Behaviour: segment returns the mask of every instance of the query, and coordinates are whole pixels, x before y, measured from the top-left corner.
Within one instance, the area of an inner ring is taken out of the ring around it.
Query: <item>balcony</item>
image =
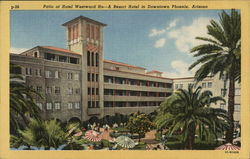
[[[108,83],[104,83],[104,89],[113,89],[126,90],[141,91],[157,92],[172,92],[172,89],[170,88],[155,87],[143,86],[134,85],[124,84],[120,84]]]
[[[144,101],[163,101],[168,97],[156,97],[140,96],[116,96],[108,95],[104,95],[104,101],[122,101],[126,102],[131,101],[139,101],[137,102]]]

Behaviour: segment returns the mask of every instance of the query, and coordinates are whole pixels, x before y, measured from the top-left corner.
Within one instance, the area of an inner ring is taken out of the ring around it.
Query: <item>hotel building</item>
[[[13,70],[13,73],[19,73],[23,75],[27,84],[41,93],[44,98],[34,97],[37,104],[42,111],[42,118],[47,119],[56,118],[63,121],[69,120],[75,118],[84,121],[89,119],[94,116],[100,118],[107,115],[114,115],[115,113],[126,114],[130,114],[138,111],[146,113],[152,112],[158,108],[161,102],[171,95],[174,90],[180,88],[185,88],[187,84],[193,81],[193,78],[174,79],[162,77],[162,73],[158,71],[148,71],[144,68],[119,62],[104,59],[103,46],[103,28],[107,25],[83,16],[78,17],[63,24],[66,29],[67,41],[67,49],[58,48],[50,46],[37,46],[20,54],[10,54],[10,63],[16,64],[21,66],[20,70]],[[221,81],[212,78],[202,81],[202,86],[210,89],[217,95],[220,90],[219,86],[224,89],[224,85],[221,85]],[[219,107],[226,107],[220,104]]]

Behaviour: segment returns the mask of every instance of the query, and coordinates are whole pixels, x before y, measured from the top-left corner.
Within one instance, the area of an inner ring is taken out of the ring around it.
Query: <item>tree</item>
[[[230,126],[226,134],[226,141],[232,143],[233,138],[234,124],[234,116],[233,118],[234,110],[234,99],[235,83],[236,81],[240,82],[241,77],[240,73],[241,67],[240,68],[241,54],[241,16],[237,11],[233,9],[230,15],[224,11],[219,15],[220,19],[219,23],[213,20],[210,21],[210,25],[207,26],[208,34],[211,37],[197,37],[195,38],[206,42],[206,44],[199,45],[190,50],[194,57],[201,57],[189,67],[189,71],[198,65],[199,67],[195,74],[195,78],[197,81],[201,81],[209,75],[214,75],[219,74],[220,78],[224,77],[229,82],[228,105],[228,112],[229,122]]]
[[[40,110],[38,106],[36,105],[34,100],[33,99],[33,95],[37,95],[41,97],[42,96],[33,89],[27,86],[24,82],[24,78],[19,74],[10,74],[10,125],[11,133],[16,133],[19,128],[23,125],[27,125],[29,123],[29,119],[31,118],[40,119]],[[20,68],[19,66],[12,64],[11,65],[11,70],[14,70]]]
[[[148,133],[153,126],[153,123],[151,122],[146,114],[140,113],[136,113],[134,114],[130,117],[128,122],[127,127],[130,131],[132,133],[137,133],[139,136],[139,142],[140,140],[143,136],[144,136],[147,131]]]
[[[58,149],[60,146],[65,145],[64,147],[68,148],[69,149],[83,149],[82,144],[82,133],[79,127],[79,123],[72,123],[68,124],[65,128],[60,127],[60,123],[55,120],[39,121],[40,120],[31,119],[28,125],[29,126],[24,129],[26,130],[19,130],[18,135],[16,136],[11,135],[11,147],[18,147],[22,145],[28,146],[31,147],[36,147],[38,148],[43,147],[46,149]]]
[[[192,149],[195,139],[195,134],[198,129],[200,138],[201,137],[212,133],[216,135],[216,133],[224,131],[227,127],[227,115],[225,110],[211,107],[210,108],[211,104],[215,104],[219,101],[224,101],[224,99],[217,96],[213,97],[211,91],[207,91],[201,92],[201,87],[199,87],[194,90],[193,86],[189,86],[188,90],[178,89],[174,94],[167,98],[165,102],[159,107],[158,114],[155,120],[156,127],[159,129],[167,129],[167,133],[170,137],[174,132],[180,131],[183,138],[184,148],[187,149]]]

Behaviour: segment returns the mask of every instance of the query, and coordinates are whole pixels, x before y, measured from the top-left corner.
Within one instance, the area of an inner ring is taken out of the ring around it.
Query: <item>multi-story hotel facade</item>
[[[100,118],[107,115],[114,115],[115,113],[126,114],[130,114],[138,111],[146,113],[152,112],[158,108],[162,101],[172,94],[175,89],[181,88],[185,88],[189,83],[193,82],[193,78],[185,78],[175,79],[162,77],[162,73],[158,71],[148,71],[144,68],[119,62],[104,59],[103,46],[103,28],[107,25],[91,19],[81,16],[62,24],[66,28],[67,42],[67,49],[58,48],[50,46],[37,46],[20,54],[11,54],[10,59],[10,63],[20,65],[20,69],[13,72],[22,74],[25,78],[25,83],[38,91],[44,98],[38,97],[34,97],[37,104],[40,108],[44,119],[56,118],[63,121],[67,121],[74,118],[83,121],[87,120],[94,116]],[[215,76],[204,80],[201,84],[204,88],[206,82],[206,89],[210,89],[216,96],[223,89],[227,88],[219,78]],[[239,121],[239,114],[234,118]],[[236,99],[236,100],[240,106],[240,100]],[[219,107],[226,107],[219,103]]]

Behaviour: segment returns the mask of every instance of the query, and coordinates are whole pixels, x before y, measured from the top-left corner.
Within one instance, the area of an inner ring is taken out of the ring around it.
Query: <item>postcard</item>
[[[137,158],[147,159],[158,158],[249,158],[249,69],[250,59],[249,55],[250,25],[250,2],[244,1],[199,1],[186,2],[181,1],[0,1],[1,69],[0,96],[1,108],[1,131],[0,158],[6,159],[17,158],[94,158],[122,158],[126,159]]]

